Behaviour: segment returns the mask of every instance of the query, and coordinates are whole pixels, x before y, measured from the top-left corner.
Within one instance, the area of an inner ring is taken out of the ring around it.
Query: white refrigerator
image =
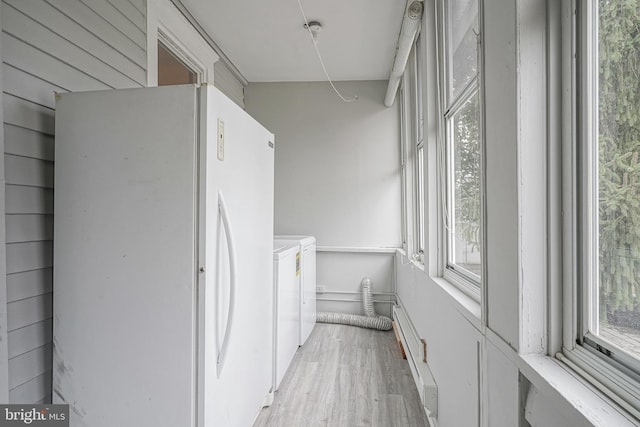
[[[69,403],[72,426],[102,427],[125,426],[204,426],[247,427],[272,396],[273,201],[274,136],[213,86],[183,86],[77,93],[57,95],[56,110],[54,322],[53,403]]]

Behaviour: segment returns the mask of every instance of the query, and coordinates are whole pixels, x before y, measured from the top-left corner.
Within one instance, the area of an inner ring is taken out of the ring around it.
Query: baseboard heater
[[[419,393],[421,401],[427,416],[432,427],[435,427],[435,420],[437,417],[438,399],[437,386],[427,363],[426,362],[425,349],[426,347],[419,337],[404,310],[401,306],[397,305],[393,309],[393,318],[397,325],[400,333],[400,337],[405,351],[412,375]]]

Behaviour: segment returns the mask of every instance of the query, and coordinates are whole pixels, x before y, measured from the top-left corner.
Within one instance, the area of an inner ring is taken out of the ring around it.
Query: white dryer
[[[303,345],[311,333],[316,323],[316,240],[314,236],[292,235],[276,235],[274,238],[281,242],[289,242],[299,244],[301,254],[300,258],[299,273],[301,278],[300,287],[300,297],[299,308],[300,316],[299,339],[299,345]]]
[[[299,311],[300,289],[300,279],[298,271],[300,249],[298,244],[294,242],[274,240],[274,250],[273,254],[274,264],[274,301],[273,305],[274,311],[273,322],[273,391],[277,390],[299,346],[299,332],[300,316]]]

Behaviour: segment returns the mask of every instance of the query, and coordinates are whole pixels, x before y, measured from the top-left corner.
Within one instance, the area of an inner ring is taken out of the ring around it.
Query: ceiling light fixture
[[[320,22],[315,20],[307,22],[303,26],[304,28],[309,30],[311,33],[314,39],[317,39],[317,35],[322,28],[322,26]]]

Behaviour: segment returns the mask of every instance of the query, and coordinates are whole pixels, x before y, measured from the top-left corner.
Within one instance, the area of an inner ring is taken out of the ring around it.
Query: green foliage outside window
[[[605,323],[617,323],[618,313],[635,312],[640,316],[640,111],[640,0],[599,0],[599,44],[598,48],[599,62],[599,165],[598,179],[599,193],[599,248],[600,322]],[[638,317],[631,326],[637,327]]]
[[[454,123],[455,159],[456,164],[454,177],[455,181],[455,224],[457,232],[464,240],[470,248],[476,251],[480,251],[480,145],[478,97],[476,93],[465,105],[456,116]]]

